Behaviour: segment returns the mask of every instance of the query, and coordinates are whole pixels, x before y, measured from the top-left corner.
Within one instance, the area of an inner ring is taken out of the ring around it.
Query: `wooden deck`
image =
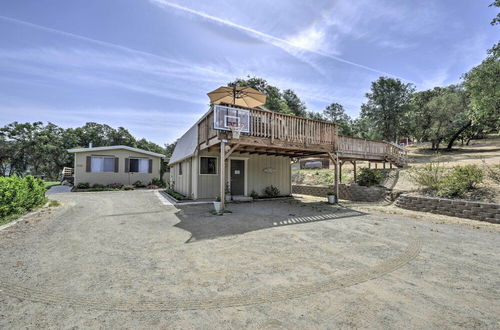
[[[362,160],[380,162],[386,162],[402,167],[406,162],[406,150],[392,143],[351,137],[339,135],[335,124],[327,122],[314,120],[257,109],[249,108],[242,108],[250,111],[250,128],[249,133],[242,133],[238,139],[233,138],[231,131],[217,130],[213,128],[214,113],[213,108],[198,122],[198,143],[200,150],[209,149],[219,149],[222,141],[231,146],[231,153],[235,151],[254,154],[282,155],[292,157],[325,156],[332,158],[332,154],[341,161],[349,161]]]

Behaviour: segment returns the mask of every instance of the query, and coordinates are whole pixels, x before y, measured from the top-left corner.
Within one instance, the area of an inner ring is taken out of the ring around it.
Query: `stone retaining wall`
[[[358,201],[373,202],[378,201],[384,198],[387,192],[386,188],[380,187],[366,187],[355,184],[348,186],[344,184],[339,184],[339,198],[347,200]],[[292,185],[292,193],[308,195],[326,198],[327,192],[335,192],[335,188],[333,185],[329,186],[311,185]]]
[[[396,202],[396,206],[406,209],[418,211],[427,212],[452,216],[496,223],[500,223],[500,204],[477,202],[472,201],[456,200],[419,196],[415,196],[403,194],[399,196]]]

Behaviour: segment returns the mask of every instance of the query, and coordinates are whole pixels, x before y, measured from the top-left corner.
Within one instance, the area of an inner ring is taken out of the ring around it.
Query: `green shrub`
[[[93,185],[92,188],[103,189],[101,188],[106,188],[106,186],[102,184],[97,184],[97,183]]]
[[[263,195],[268,198],[274,198],[279,196],[280,194],[280,190],[276,187],[272,185],[270,185],[265,188],[263,192]]]
[[[484,177],[483,172],[477,165],[466,165],[464,166],[456,166],[454,167],[444,175],[438,186],[438,195],[444,197],[461,197],[467,192],[475,189],[478,184],[482,183]]]
[[[126,191],[130,190],[134,190],[136,188],[132,185],[125,185],[121,188],[124,190],[128,190]]]
[[[153,178],[149,184],[150,185],[161,187],[166,187],[166,186],[165,182],[160,179],[156,178]]]
[[[14,176],[10,177],[0,177],[0,219],[11,215],[23,213],[29,211],[38,206],[42,205],[46,200],[45,195],[46,189],[44,181],[30,176],[23,178]]]
[[[412,168],[409,174],[413,181],[426,190],[430,192],[434,192],[438,190],[441,183],[446,172],[444,167],[437,161],[432,161],[425,165]]]
[[[106,187],[114,189],[120,189],[124,186],[123,185],[122,183],[110,183],[112,184],[108,184]]]
[[[178,200],[181,200],[186,199],[186,196],[183,195],[171,189],[166,189],[165,192],[173,197]]]
[[[258,193],[254,190],[253,189],[250,195],[250,197],[252,197],[254,199],[258,199],[259,197]]]
[[[137,181],[133,184],[136,188],[146,187],[146,185],[139,180]]]
[[[370,186],[377,185],[381,183],[382,177],[381,172],[375,169],[374,169],[365,168],[361,169],[359,174],[357,178],[357,183],[362,186]]]
[[[81,189],[86,189],[90,188],[90,184],[85,182],[81,182],[77,184],[76,188]]]

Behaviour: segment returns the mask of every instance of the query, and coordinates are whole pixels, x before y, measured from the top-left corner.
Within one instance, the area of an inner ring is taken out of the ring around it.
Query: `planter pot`
[[[231,200],[231,195],[225,195],[225,200],[226,202],[230,202]]]
[[[335,204],[336,200],[335,195],[327,195],[328,203],[331,204]]]
[[[221,211],[221,202],[213,202],[215,211],[218,213],[222,212]]]

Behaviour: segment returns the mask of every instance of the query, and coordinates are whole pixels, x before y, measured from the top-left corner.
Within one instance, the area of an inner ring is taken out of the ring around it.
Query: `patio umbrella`
[[[266,100],[266,95],[250,87],[245,87],[235,86],[233,87],[220,87],[213,91],[207,94],[209,97],[212,104],[217,104],[224,103],[247,107],[252,108],[265,104]]]

